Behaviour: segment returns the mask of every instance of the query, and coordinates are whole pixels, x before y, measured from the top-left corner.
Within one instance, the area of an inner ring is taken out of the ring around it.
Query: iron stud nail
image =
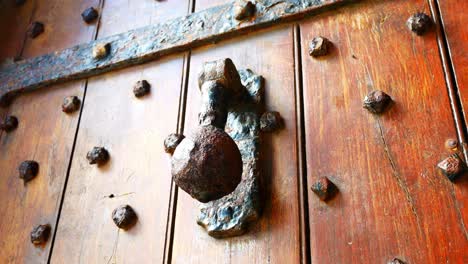
[[[427,14],[420,12],[418,12],[410,17],[406,22],[407,26],[410,30],[418,35],[422,35],[427,32],[431,28],[432,24],[433,24],[431,19]]]
[[[30,181],[36,177],[39,171],[39,165],[36,161],[30,160],[26,160],[21,163],[18,168],[19,173],[19,177],[24,180],[25,184],[26,183]]]
[[[382,91],[376,90],[371,92],[364,98],[363,105],[364,108],[373,113],[378,114],[382,113],[390,106],[392,102],[392,98],[387,94]]]
[[[176,148],[185,137],[184,135],[175,133],[171,133],[173,134],[168,135],[164,141],[164,145],[165,151],[166,153],[173,154]]]
[[[65,98],[64,99],[62,105],[62,111],[66,113],[71,113],[77,111],[80,107],[81,102],[79,98],[76,96],[70,96]]]
[[[319,199],[323,201],[327,201],[334,197],[334,196],[338,190],[338,189],[334,183],[330,181],[327,177],[321,177],[321,178],[316,181],[316,182],[312,184],[311,189],[319,198]]]
[[[233,12],[234,14],[234,18],[237,20],[244,20],[253,16],[255,12],[256,7],[255,6],[251,1],[243,0],[237,0],[234,4],[234,8]]]
[[[83,20],[84,21],[89,24],[90,23],[91,23],[97,19],[99,15],[98,11],[93,7],[89,7],[83,11],[81,15]]]
[[[0,124],[0,130],[2,130],[6,132],[10,132],[14,130],[18,127],[18,119],[14,116],[7,116]]]
[[[279,129],[283,127],[284,123],[282,118],[279,112],[274,111],[271,111],[263,113],[260,119],[260,127],[261,131],[266,132],[272,132]]]
[[[131,206],[127,205],[122,205],[113,210],[112,214],[112,218],[116,226],[121,229],[127,230],[133,226],[136,222],[137,220],[137,216],[135,212]]]
[[[309,55],[314,57],[318,57],[327,55],[328,54],[332,44],[327,38],[319,36],[313,38],[309,45]]]
[[[86,157],[89,162],[89,164],[98,164],[98,166],[104,165],[108,160],[109,160],[110,156],[107,150],[103,147],[95,147],[90,151],[88,152]]]
[[[133,90],[135,97],[140,98],[138,97],[142,97],[146,95],[150,92],[151,85],[145,80],[140,80],[136,82],[133,88]]]
[[[452,154],[437,164],[437,167],[441,173],[447,177],[450,181],[454,182],[459,176],[463,174],[467,167],[466,163],[457,155],[459,154]]]
[[[39,225],[33,228],[33,229],[30,234],[31,243],[35,244],[33,245],[38,245],[46,243],[49,237],[51,232],[51,228],[49,224],[44,224],[46,225]]]
[[[110,51],[110,43],[99,43],[94,46],[92,52],[93,58],[98,59],[98,60],[107,57]]]
[[[36,21],[31,23],[28,29],[28,32],[27,32],[29,36],[30,37],[34,39],[35,38],[44,32],[44,24],[40,22]]]

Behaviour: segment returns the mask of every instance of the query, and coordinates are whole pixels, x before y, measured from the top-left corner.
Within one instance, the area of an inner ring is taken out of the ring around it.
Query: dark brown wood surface
[[[156,62],[20,96],[9,108],[0,109],[0,116],[14,113],[20,120],[20,128],[10,133],[0,133],[0,199],[4,204],[0,224],[0,263],[354,263],[384,263],[396,257],[411,263],[468,263],[467,202],[468,183],[466,176],[454,184],[436,171],[436,163],[453,152],[444,147],[445,140],[458,137],[435,30],[420,38],[409,32],[404,23],[410,15],[421,10],[430,14],[428,1],[366,1],[302,21],[297,25],[285,25],[247,35],[239,39],[218,43]],[[265,109],[281,112],[285,121],[285,128],[277,133],[264,135],[262,146],[263,185],[265,208],[260,221],[252,225],[247,235],[228,239],[213,239],[196,222],[199,203],[171,184],[169,156],[163,151],[163,140],[170,133],[183,130],[186,135],[196,127],[200,101],[197,76],[203,62],[230,57],[239,69],[249,68],[266,79]],[[31,0],[19,8],[6,1],[8,8],[0,11],[0,59],[21,55],[28,58],[125,31],[222,4],[228,1],[192,0],[157,1],[95,0]],[[462,1],[438,1],[462,104],[466,107],[466,59],[464,55],[466,38]],[[374,88],[390,93],[396,102],[389,111],[380,116],[372,115],[362,108],[362,98]],[[111,218],[111,211],[120,204],[130,204],[138,214],[138,224],[128,231],[118,230]],[[339,195],[327,203],[321,202],[309,189],[320,176],[328,176],[340,189]],[[329,38],[335,45],[330,55],[315,60],[308,55],[308,42],[317,34]],[[44,247],[34,247],[30,242],[29,234],[34,225],[49,223],[56,234]],[[36,159],[41,165],[39,176],[25,186],[18,176],[17,167],[24,159]],[[111,161],[101,168],[87,163],[86,154],[95,144],[104,146],[110,150]],[[77,94],[83,101],[83,111],[67,115],[60,108],[63,97]],[[80,14],[88,6],[103,6],[101,22],[87,25],[82,22]],[[46,33],[33,40],[25,38],[25,31],[30,21],[40,20],[46,24]],[[151,94],[140,99],[134,98],[132,86],[139,79],[147,79],[152,85]]]
[[[468,1],[445,0],[436,1],[440,9],[440,14],[444,29],[449,49],[449,53],[455,76],[455,81],[459,91],[459,94],[465,114],[465,125],[468,120],[466,115],[468,107],[468,49],[466,44],[468,41],[468,12],[464,11],[468,9]]]
[[[176,131],[183,59],[178,55],[156,62],[129,69],[109,73],[89,80],[73,159],[51,263],[160,263],[163,259],[171,181],[169,162],[169,156],[164,152],[163,141],[166,135]],[[105,2],[98,38],[108,36],[169,18],[184,15],[188,9],[188,1],[177,1],[158,2],[154,1],[134,3],[124,0]],[[138,216],[138,223],[128,231],[119,230],[113,222],[111,216],[113,209],[122,204],[128,204],[133,207]],[[111,159],[107,165],[100,167],[88,164],[85,154],[95,146],[104,146],[110,153]],[[147,96],[137,99],[133,93],[134,82],[145,78],[151,85],[151,93]],[[115,197],[109,198],[112,193]]]
[[[34,247],[30,241],[30,232],[34,226],[47,223],[51,225],[54,232],[71,153],[78,120],[79,112],[69,115],[62,113],[61,106],[63,98],[69,95],[76,95],[81,97],[83,93],[83,82],[76,82],[52,87],[48,92],[37,92],[20,96],[6,111],[10,114],[17,116],[20,123],[18,129],[2,136],[0,146],[0,199],[3,203],[2,217],[0,219],[0,232],[2,236],[0,247],[0,263],[46,263],[48,259],[52,236],[44,247]],[[45,32],[32,41],[28,39],[23,47],[8,52],[10,56],[23,50],[22,55],[26,57],[36,56],[67,47],[72,43],[83,42],[93,40],[95,25],[85,26],[76,10],[80,10],[87,5],[97,5],[97,0],[80,1],[66,0],[52,0],[50,1],[29,1],[23,6],[7,12],[8,16],[15,17],[14,12],[20,12],[18,19],[25,18],[33,6],[34,12],[31,20],[43,21],[46,27]],[[30,159],[36,160],[40,165],[39,175],[25,186],[18,176],[18,167],[21,162]],[[24,27],[19,23],[18,28],[12,27],[14,33],[24,37]]]
[[[405,21],[413,13],[422,9],[429,14],[427,3],[423,1],[383,1],[378,3],[370,1],[351,8],[347,8],[301,23],[304,106],[307,159],[308,187],[321,176],[327,176],[340,188],[339,196],[327,203],[322,202],[314,195],[309,192],[309,205],[311,260],[317,263],[383,263],[397,257],[410,263],[465,263],[468,259],[468,247],[466,225],[466,180],[454,185],[435,171],[436,163],[450,153],[444,147],[445,139],[457,137],[451,112],[434,31],[420,38],[406,29]],[[368,92],[376,89],[385,91],[393,97],[396,103],[388,112],[380,116],[372,115],[362,108],[362,100]],[[334,50],[329,56],[317,59],[307,56],[307,45],[315,35],[323,35],[334,43]]]
[[[203,62],[230,57],[239,69],[249,68],[266,79],[265,98],[266,109],[278,111],[282,114],[286,125],[284,129],[277,133],[265,136],[262,150],[264,197],[265,208],[260,221],[253,225],[248,234],[239,237],[227,239],[213,239],[196,222],[199,204],[183,191],[179,191],[175,224],[172,258],[172,263],[300,263],[300,240],[299,219],[297,150],[296,131],[296,113],[294,75],[293,31],[291,25],[277,29],[253,34],[239,41],[225,42],[194,51],[191,58],[185,119],[185,134],[189,134],[197,125],[197,117],[200,106],[200,95],[197,83],[197,74],[200,70]],[[196,1],[196,10],[200,10],[223,1]]]

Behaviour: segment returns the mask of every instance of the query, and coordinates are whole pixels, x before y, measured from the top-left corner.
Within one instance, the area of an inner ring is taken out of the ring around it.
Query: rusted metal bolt
[[[39,164],[35,161],[31,160],[22,161],[18,168],[19,173],[19,177],[24,180],[25,184],[26,183],[30,181],[37,176],[37,175],[39,171]]]
[[[33,228],[33,229],[30,234],[30,237],[31,241],[34,245],[38,245],[46,243],[50,235],[51,231],[51,226],[48,224],[44,224],[46,225],[39,225]]]
[[[394,258],[394,259],[386,263],[389,264],[405,264],[407,263],[397,258]]]
[[[16,6],[20,6],[24,4],[26,1],[27,0],[15,0],[15,4]]]
[[[66,113],[71,113],[76,111],[79,110],[81,102],[79,98],[76,96],[70,96],[65,98],[64,99],[62,105],[62,111]]]
[[[27,34],[28,32],[29,37],[34,38],[35,38],[44,32],[44,24],[40,22],[36,21],[34,23],[33,21],[30,25]]]
[[[164,141],[164,145],[165,151],[166,153],[173,154],[176,148],[185,137],[184,135],[175,133],[173,133],[166,137],[166,138]]]
[[[432,24],[432,20],[427,14],[420,12],[418,12],[410,17],[406,22],[407,26],[410,30],[418,35],[422,35],[428,31],[431,27],[433,23]]]
[[[92,52],[93,58],[98,59],[98,60],[107,57],[110,51],[110,43],[98,43],[93,47],[93,51]]]
[[[281,128],[283,125],[283,120],[279,112],[274,111],[271,111],[263,113],[260,119],[260,127],[261,131],[266,132],[272,132],[276,130]]]
[[[107,150],[103,147],[93,147],[93,149],[87,153],[87,159],[89,162],[89,164],[98,164],[98,166],[104,165],[108,160],[109,160],[110,156]]]
[[[81,15],[83,20],[88,24],[94,21],[98,18],[99,14],[97,10],[93,7],[89,7],[83,11]]]
[[[10,132],[14,130],[18,127],[18,119],[14,116],[7,116],[0,124],[0,130],[2,130],[6,132]]]
[[[311,189],[319,198],[319,199],[323,201],[327,201],[332,198],[336,193],[338,189],[337,189],[336,185],[332,182],[326,177],[321,177],[320,179],[313,184],[312,183]]]
[[[251,17],[254,15],[256,7],[255,6],[251,1],[243,0],[236,0],[234,4],[234,10],[233,8],[234,18],[237,20],[243,20]]]
[[[182,140],[175,150],[171,161],[173,179],[178,186],[189,194],[194,198],[203,203],[218,199],[234,191],[237,186],[240,182],[242,177],[242,161],[240,152],[236,144],[228,134],[219,128],[211,125],[197,127],[199,128],[192,135]]]
[[[384,92],[379,90],[376,90],[371,92],[364,98],[363,105],[364,108],[373,113],[379,114],[384,112],[391,104],[392,103],[392,99],[389,95]]]
[[[309,45],[309,55],[315,57],[323,56],[328,54],[332,44],[328,39],[324,37],[319,36],[313,38]]]
[[[458,177],[464,173],[467,168],[467,166],[465,162],[457,155],[459,154],[453,154],[451,155],[440,162],[439,162],[437,166],[440,172],[447,177],[450,181],[454,182]]]
[[[133,88],[134,95],[139,98],[140,97],[147,95],[150,91],[151,85],[145,80],[140,80],[136,82]]]
[[[133,209],[130,205],[122,205],[113,210],[112,215],[112,219],[117,227],[121,229],[127,230],[136,224],[137,219],[137,215]]]
[[[445,147],[449,150],[450,150],[454,151],[458,149],[458,141],[455,139],[447,139],[445,143]]]

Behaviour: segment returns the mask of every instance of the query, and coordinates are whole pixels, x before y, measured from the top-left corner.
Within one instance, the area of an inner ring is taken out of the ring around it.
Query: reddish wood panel
[[[178,108],[183,62],[182,55],[177,55],[155,62],[103,75],[89,80],[77,141],[52,258],[52,263],[160,263],[163,258],[171,181],[169,157],[164,151],[163,139],[177,129]],[[105,1],[99,32],[99,38],[160,21],[168,18],[186,14],[188,7],[188,1],[120,1]],[[128,204],[133,207],[138,216],[138,223],[128,231],[119,230],[112,221],[111,215],[114,208],[123,204]],[[95,146],[103,146],[109,150],[111,157],[109,163],[101,167],[88,164],[85,154]],[[151,85],[151,94],[140,99],[135,98],[132,90],[135,81],[146,79]]]
[[[455,74],[455,79],[459,90],[459,94],[461,99],[463,108],[468,110],[468,49],[466,43],[468,43],[468,29],[467,25],[468,21],[468,12],[459,10],[468,10],[468,1],[443,0],[441,1],[436,1],[439,6],[441,18],[448,43],[449,52],[452,62]],[[465,123],[468,121],[466,115],[468,111],[465,110]]]
[[[266,81],[265,98],[266,109],[280,111],[285,121],[285,128],[279,132],[271,135],[264,135],[262,154],[263,169],[264,211],[260,221],[252,225],[247,234],[237,237],[225,239],[214,239],[207,234],[204,229],[196,224],[199,203],[179,189],[178,195],[172,258],[172,263],[300,263],[300,245],[297,152],[296,129],[296,111],[294,81],[293,31],[291,25],[274,30],[258,32],[240,40],[225,42],[194,51],[191,59],[185,119],[185,134],[189,134],[198,124],[197,117],[200,106],[200,95],[197,82],[197,75],[204,62],[230,57],[238,69],[250,69],[264,77]],[[212,5],[220,4],[221,1],[196,1],[196,9],[200,10]]]
[[[306,136],[307,173],[309,188],[319,177],[327,176],[337,185],[340,191],[336,198],[326,203],[322,202],[309,190],[309,206],[311,257],[312,263],[383,263],[397,257],[410,263],[466,263],[468,259],[468,244],[466,226],[468,208],[466,207],[467,187],[466,180],[453,184],[435,170],[437,162],[451,153],[443,148],[447,138],[457,138],[438,50],[435,31],[420,37],[408,31],[405,22],[412,13],[422,10],[430,14],[426,1],[398,1],[369,1],[335,11],[301,23],[304,107]],[[372,115],[362,108],[362,101],[366,94],[375,89],[385,91],[393,97],[396,103],[388,112],[380,116]],[[315,60],[308,55],[308,43],[316,35],[326,36],[335,44],[330,55]]]
[[[20,55],[22,50],[27,28],[29,24],[35,3],[35,0],[31,1],[27,1],[21,6],[16,6],[14,1],[0,1],[0,8],[0,64],[4,59],[11,58]]]
[[[18,129],[2,136],[0,146],[0,199],[3,203],[2,217],[0,219],[0,232],[2,236],[0,247],[0,263],[47,263],[52,238],[44,247],[34,247],[30,241],[30,232],[33,227],[39,224],[49,223],[54,231],[71,152],[79,114],[78,113],[67,115],[61,112],[61,105],[64,97],[70,95],[82,96],[82,82],[75,82],[62,85],[58,85],[43,92],[36,92],[22,95],[7,109],[8,113],[17,116],[20,123]],[[81,24],[81,16],[75,14],[75,9],[80,9],[85,5],[97,4],[96,0],[83,1],[63,0],[39,1],[29,1],[23,9],[33,4],[35,8],[33,20],[41,20],[47,23],[57,23],[52,26],[46,24],[46,32],[35,39],[27,41],[24,48],[24,56],[30,57],[44,54],[59,49],[63,49],[71,44],[91,40],[93,36],[94,25],[88,26]],[[40,165],[39,175],[25,186],[18,176],[18,166],[23,160],[32,159],[38,161]],[[17,34],[24,34],[24,28],[17,27]],[[58,32],[65,31],[69,32],[66,36]],[[47,40],[47,46],[38,45]],[[71,20],[75,22],[58,22]]]

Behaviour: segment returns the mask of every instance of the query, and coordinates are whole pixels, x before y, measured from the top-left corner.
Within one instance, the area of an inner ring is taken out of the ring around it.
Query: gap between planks
[[[72,165],[79,129],[80,127],[83,110],[85,106],[85,102],[87,91],[88,83],[88,79],[85,79],[82,83],[83,94],[82,95],[80,113],[79,111],[78,119],[72,146],[66,174],[61,196],[60,201],[59,207],[55,223],[51,240],[51,244],[48,257],[47,263],[50,264],[52,256],[55,243],[56,236],[61,215],[62,209],[64,203],[66,191],[67,186]],[[105,0],[99,0],[99,8],[100,12],[97,20],[95,30],[93,34],[93,40],[97,39],[101,22],[102,11],[104,8]]]

